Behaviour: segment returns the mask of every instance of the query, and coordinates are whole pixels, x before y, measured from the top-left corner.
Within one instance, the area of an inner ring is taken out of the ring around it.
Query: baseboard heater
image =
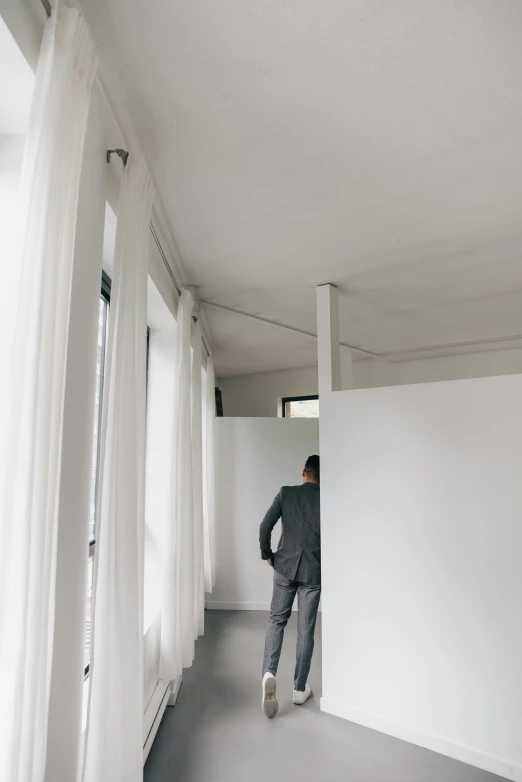
[[[143,763],[145,764],[152,745],[156,736],[158,729],[167,706],[175,706],[182,681],[181,676],[176,680],[172,682],[161,680],[159,681],[144,714],[144,732]]]

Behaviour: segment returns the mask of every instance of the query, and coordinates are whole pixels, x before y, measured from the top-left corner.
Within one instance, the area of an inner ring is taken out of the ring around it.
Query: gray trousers
[[[289,580],[278,573],[274,573],[273,593],[268,631],[266,635],[263,668],[263,675],[269,671],[275,676],[277,672],[283,642],[284,630],[291,614],[292,608],[296,593],[298,597],[298,630],[296,664],[294,679],[294,690],[304,691],[306,685],[311,663],[314,647],[314,636],[321,591],[320,585],[311,585]]]

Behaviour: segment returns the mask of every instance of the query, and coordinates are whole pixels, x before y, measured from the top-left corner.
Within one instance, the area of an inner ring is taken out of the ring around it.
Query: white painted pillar
[[[319,396],[324,393],[341,390],[341,368],[339,334],[338,290],[333,284],[326,284],[317,287],[317,322],[318,344],[318,376]]]

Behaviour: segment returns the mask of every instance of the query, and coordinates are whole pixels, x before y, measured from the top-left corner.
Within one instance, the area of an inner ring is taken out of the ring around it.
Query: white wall
[[[521,597],[522,503],[522,375],[335,393],[323,397],[321,415],[323,590],[323,710],[517,780],[522,780],[522,626]]]
[[[353,362],[355,388],[365,388],[501,375],[522,372],[522,349],[509,349],[393,363],[381,361],[368,360]],[[269,417],[278,415],[278,402],[282,397],[316,394],[318,390],[317,366],[301,369],[223,378],[218,379],[218,384],[222,391],[225,416]]]
[[[356,387],[360,388],[387,385],[399,385],[496,376],[522,373],[522,348],[513,348],[504,350],[490,351],[385,364],[385,362],[363,362],[361,366],[365,368],[356,380]]]
[[[293,485],[301,482],[301,475],[307,456],[318,452],[318,419],[296,419],[222,418],[216,420],[216,585],[211,596],[207,596],[207,607],[224,609],[267,610],[271,601],[273,571],[260,559],[259,540],[259,526],[272,501],[282,485]],[[280,528],[278,523],[273,534],[273,546],[277,545]]]
[[[276,417],[278,413],[278,403],[281,398],[288,396],[299,396],[317,393],[317,367],[282,371],[219,379],[217,383],[222,392],[224,415],[235,417]]]

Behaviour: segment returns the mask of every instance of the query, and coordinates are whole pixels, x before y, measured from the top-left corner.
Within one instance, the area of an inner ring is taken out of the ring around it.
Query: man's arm
[[[265,516],[260,526],[259,538],[262,560],[270,560],[273,564],[273,554],[271,546],[271,535],[274,527],[282,515],[282,489],[281,489]]]

